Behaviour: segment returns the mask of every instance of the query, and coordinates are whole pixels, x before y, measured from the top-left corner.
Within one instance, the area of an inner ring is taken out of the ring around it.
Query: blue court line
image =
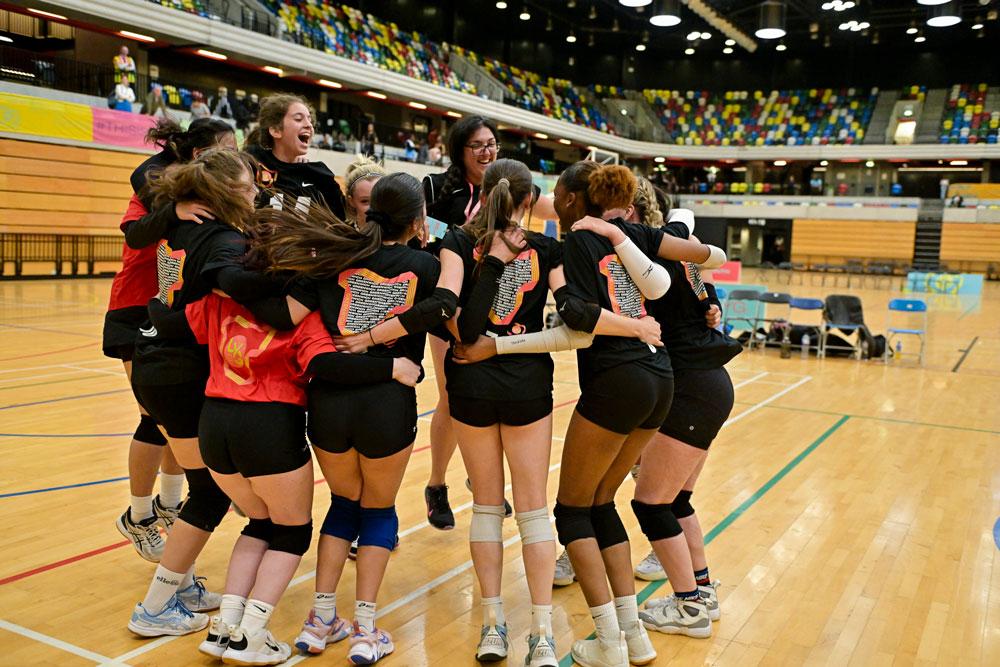
[[[998,549],[1000,549],[1000,518],[998,518],[993,528],[993,533],[994,541]]]
[[[705,546],[709,544],[750,508],[835,432],[852,418],[848,415],[843,415],[840,419],[782,468],[755,492],[708,532],[704,537]],[[668,581],[662,580],[648,584],[637,595],[637,604],[641,604]],[[559,667],[571,667],[574,663],[571,654],[567,654],[559,662]],[[994,529],[995,538],[1000,528],[1000,519]],[[587,638],[594,638],[593,633]]]
[[[431,410],[418,414],[418,418],[424,417],[433,413],[434,413],[436,409],[431,409]]]
[[[128,476],[119,477],[80,483],[16,492],[0,494],[0,499],[29,495],[48,492],[70,489],[82,487],[98,485],[128,480]]]
[[[105,438],[131,436],[134,434],[130,432],[124,433],[88,433],[66,434],[8,433],[0,433],[0,437],[19,438],[49,438],[53,439],[64,438]]]
[[[86,394],[82,394],[58,398],[18,404],[13,404],[4,406],[0,406],[0,411],[33,406],[53,403],[107,395],[126,392],[130,392],[130,389],[121,389],[117,390],[113,390]]]

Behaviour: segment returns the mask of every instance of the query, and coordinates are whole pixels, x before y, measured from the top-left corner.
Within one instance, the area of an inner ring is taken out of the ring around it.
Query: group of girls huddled
[[[376,626],[378,592],[399,533],[395,502],[417,436],[416,384],[424,378],[424,348],[431,347],[440,396],[430,432],[434,462],[426,494],[429,522],[441,529],[455,527],[443,474],[457,442],[473,496],[469,543],[482,604],[482,629],[474,657],[481,662],[501,661],[512,653],[502,599],[503,521],[512,512],[518,527],[531,609],[525,666],[559,665],[552,624],[552,586],[578,579],[595,622],[596,637],[573,642],[572,659],[591,667],[645,664],[657,656],[645,630],[708,636],[719,610],[690,496],[711,442],[732,408],[732,386],[723,366],[740,348],[714,328],[720,307],[698,268],[720,266],[726,255],[694,238],[691,212],[668,213],[649,184],[624,168],[579,161],[563,172],[551,199],[540,195],[524,163],[498,158],[497,129],[483,117],[464,117],[451,131],[452,168],[422,182],[361,157],[345,174],[343,192],[324,164],[304,161],[313,130],[309,105],[295,96],[275,95],[262,101],[260,125],[241,154],[227,131],[211,121],[153,131],[164,150],[136,171],[135,196],[123,226],[127,244],[120,282],[129,283],[130,299],[111,299],[105,350],[131,364],[131,381],[143,416],[129,455],[134,498],[117,526],[158,569],[127,627],[141,636],[181,635],[208,629],[198,649],[231,665],[279,664],[293,651],[268,631],[269,620],[312,540],[314,457],[330,490],[329,510],[320,526],[314,600],[293,646],[310,655],[345,639],[352,664],[373,664],[394,650],[391,634]],[[675,592],[638,610],[628,537],[614,503],[616,491],[640,458],[633,510]],[[577,349],[581,394],[565,437],[553,512],[546,493],[552,440],[553,362],[549,352]],[[196,557],[231,506],[247,518],[234,545],[222,594],[209,592],[194,572]],[[357,559],[353,615],[337,605],[337,588],[348,557]],[[559,217],[562,241],[526,229],[532,216]],[[442,239],[428,238],[428,211],[448,227]],[[563,324],[546,329],[546,305],[551,293]],[[180,475],[187,477],[187,500],[165,493]],[[159,497],[151,498],[157,465],[164,474]],[[504,499],[506,460],[514,506]],[[567,549],[557,566],[556,537]],[[165,545],[156,524],[170,528]]]

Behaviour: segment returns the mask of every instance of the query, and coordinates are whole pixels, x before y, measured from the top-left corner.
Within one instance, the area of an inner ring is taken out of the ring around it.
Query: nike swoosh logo
[[[304,188],[306,187],[310,187],[314,184],[310,183],[306,183],[304,182],[300,185]]]

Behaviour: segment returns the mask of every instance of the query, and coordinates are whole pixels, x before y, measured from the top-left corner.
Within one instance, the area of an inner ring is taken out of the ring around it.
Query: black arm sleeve
[[[588,333],[593,333],[601,314],[601,307],[596,304],[587,302],[573,294],[567,287],[564,286],[555,291],[554,295],[560,316],[570,328]]]
[[[499,280],[504,270],[504,263],[495,257],[487,256],[480,269],[479,275],[458,318],[458,327],[461,342],[468,344],[475,342],[486,329],[488,316],[499,287]]]
[[[328,352],[315,356],[309,364],[308,372],[316,377],[340,384],[352,384],[356,385],[371,384],[392,380],[393,364],[394,359],[386,357],[377,357],[361,354],[352,354],[336,352]]]
[[[709,283],[704,283],[705,288],[708,295],[708,299],[707,300],[710,305],[715,305],[719,307],[721,313],[722,305],[715,288],[713,284]]]
[[[295,328],[295,324],[292,319],[285,296],[279,295],[240,303],[251,312],[258,321],[279,330],[290,330]]]
[[[173,310],[155,298],[150,300],[147,307],[150,320],[156,329],[158,335],[168,339],[175,340],[194,341],[195,337],[188,323],[185,310]]]
[[[268,275],[254,271],[249,271],[239,266],[233,265],[227,265],[218,269],[215,274],[215,284],[223,291],[240,304],[245,305],[253,301],[275,296],[279,296],[283,294],[280,283]]]
[[[130,248],[141,249],[157,242],[164,237],[171,223],[177,221],[173,204],[169,204],[149,213],[137,220],[126,223],[124,227],[125,241]]]
[[[426,332],[454,316],[457,308],[458,296],[446,288],[435,288],[433,295],[416,303],[413,307],[399,315],[399,321],[409,335]]]

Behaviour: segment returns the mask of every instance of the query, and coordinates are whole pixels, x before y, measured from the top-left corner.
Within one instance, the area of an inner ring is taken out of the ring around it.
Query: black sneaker
[[[505,497],[504,504],[505,518],[509,518],[513,516],[513,511],[512,507]],[[466,488],[471,492],[472,490],[471,481],[468,477],[466,480]]]
[[[455,524],[454,516],[448,500],[447,485],[441,485],[439,486],[427,486],[425,489],[425,501],[427,508],[427,514],[429,523],[434,527],[441,530],[450,530],[454,528]]]

